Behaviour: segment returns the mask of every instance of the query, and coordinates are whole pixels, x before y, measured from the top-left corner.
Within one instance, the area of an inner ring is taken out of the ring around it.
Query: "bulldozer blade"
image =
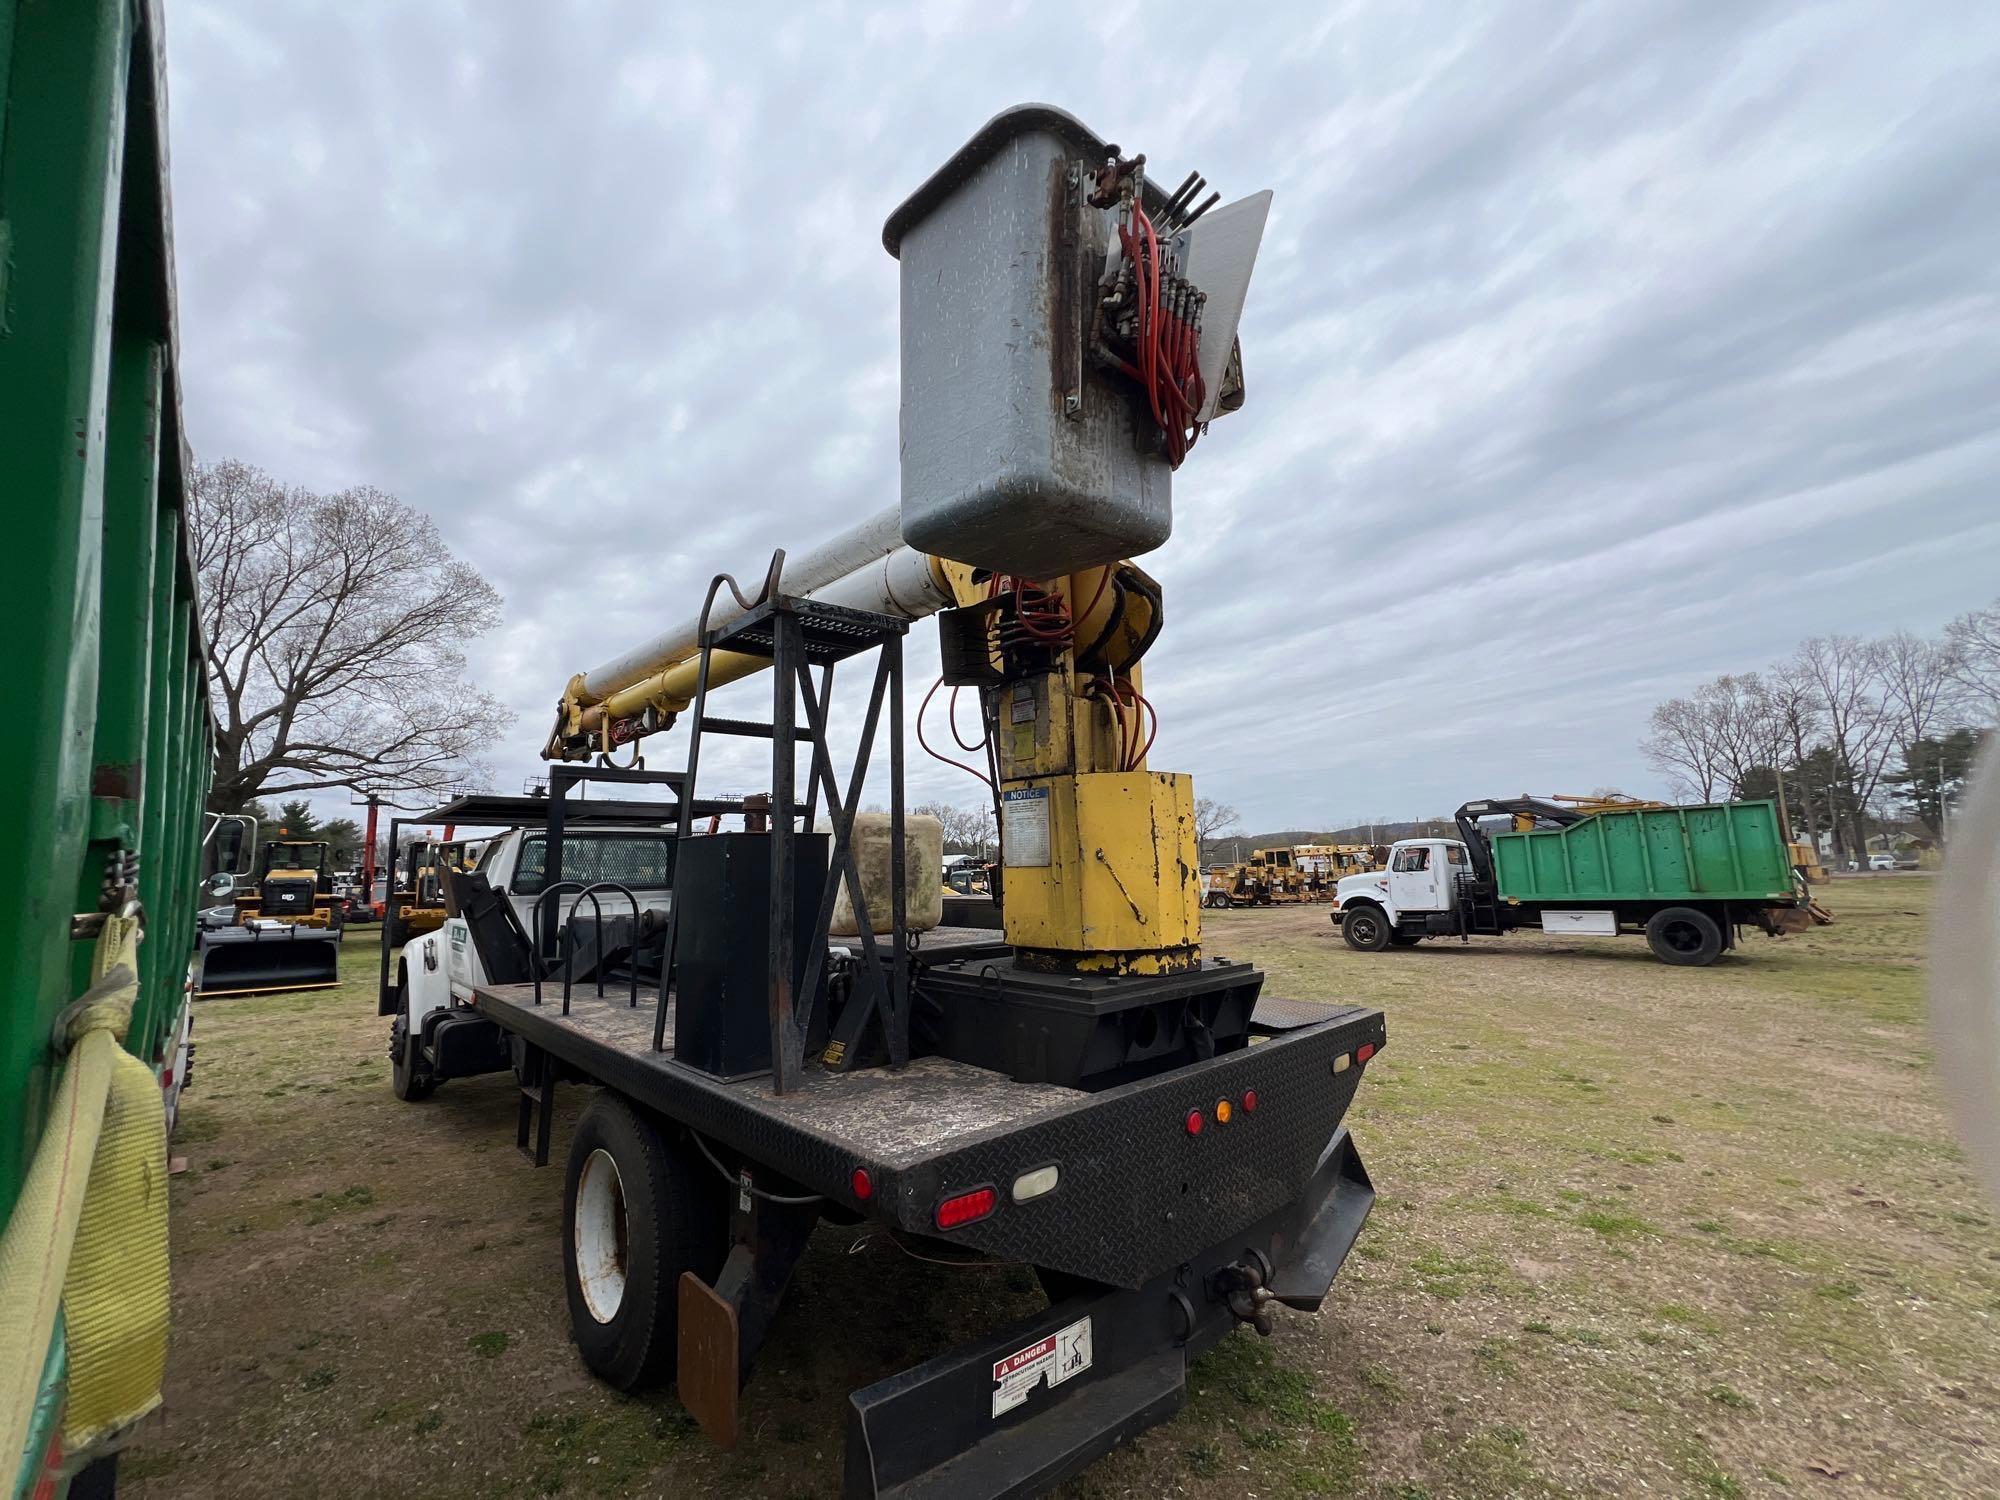
[[[201,933],[197,956],[196,998],[327,988],[338,985],[339,939],[329,930],[298,927],[276,929],[233,927]]]

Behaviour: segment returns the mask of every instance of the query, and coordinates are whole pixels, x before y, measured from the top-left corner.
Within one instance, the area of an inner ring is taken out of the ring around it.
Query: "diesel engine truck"
[[[584,1364],[618,1388],[666,1380],[715,1442],[737,1441],[739,1393],[815,1226],[867,1224],[923,1256],[1032,1266],[1047,1305],[850,1393],[843,1470],[848,1497],[1039,1495],[1184,1403],[1188,1361],[1244,1323],[1268,1333],[1281,1308],[1319,1308],[1375,1196],[1343,1117],[1386,1028],[1378,1010],[1272,999],[1253,965],[1203,950],[1191,779],[1147,765],[1156,717],[1142,687],[1142,660],[1163,627],[1162,587],[1131,560],[1169,537],[1171,476],[1214,420],[1244,400],[1237,325],[1270,194],[1219,207],[1196,172],[1164,191],[1145,166],[1058,109],[1030,104],[997,115],[889,217],[882,238],[901,275],[901,503],[804,555],[777,554],[754,582],[719,574],[691,594],[685,622],[567,682],[547,744],[547,795],[457,804],[422,816],[499,829],[478,869],[446,874],[444,925],[383,959],[381,998],[401,1095],[448,1107],[453,1077],[512,1069],[520,1089],[516,1141],[537,1165],[551,1156],[550,1102],[559,1086],[595,1089],[569,1142],[561,1243],[570,1325]],[[987,785],[1001,830],[997,928],[950,928],[913,909],[906,848],[903,641],[912,621],[937,617],[945,687],[974,694],[984,732],[965,768]],[[770,747],[768,793],[732,799],[698,791],[704,747],[720,735]],[[858,848],[856,809],[879,741],[887,740],[885,848]],[[714,691],[770,672],[769,718],[719,716]],[[859,745],[840,779],[828,735],[837,664]],[[647,768],[646,740],[677,726],[686,739],[683,769]],[[856,933],[828,935],[843,890]]]
[[[1683,806],[1606,802],[1586,812],[1561,800],[1521,798],[1468,802],[1454,815],[1459,837],[1405,839],[1391,845],[1386,870],[1341,879],[1332,918],[1350,948],[1370,952],[1413,945],[1427,938],[1497,935],[1525,928],[1582,937],[1643,933],[1656,958],[1675,966],[1706,966],[1732,947],[1743,925],[1777,937],[1833,920],[1805,889],[1773,802],[1751,801]],[[1508,830],[1488,833],[1481,821],[1507,818]]]

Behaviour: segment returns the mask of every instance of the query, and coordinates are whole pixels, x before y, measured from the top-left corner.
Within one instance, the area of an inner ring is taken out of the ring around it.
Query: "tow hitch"
[[[1222,1267],[1211,1273],[1208,1282],[1208,1293],[1213,1300],[1224,1303],[1236,1319],[1253,1327],[1260,1336],[1269,1337],[1274,1329],[1273,1311],[1277,1298],[1269,1288],[1270,1263],[1262,1253],[1252,1249],[1244,1260]]]

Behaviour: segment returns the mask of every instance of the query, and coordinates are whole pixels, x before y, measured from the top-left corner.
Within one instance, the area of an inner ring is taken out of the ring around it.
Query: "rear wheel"
[[[563,1241],[565,1279],[573,1336],[588,1368],[614,1386],[627,1390],[672,1371],[677,1353],[679,1282],[684,1271],[712,1282],[727,1250],[728,1210],[725,1183],[702,1161],[666,1140],[656,1124],[619,1096],[601,1090],[577,1124],[566,1172]]]
[[[1646,923],[1646,936],[1653,953],[1662,962],[1678,966],[1705,966],[1714,962],[1723,950],[1724,938],[1720,925],[1707,913],[1695,908],[1675,907],[1658,911]]]
[[[1371,905],[1354,907],[1343,914],[1341,935],[1348,946],[1358,951],[1378,952],[1390,945],[1394,931],[1383,910]]]
[[[416,1102],[427,1098],[437,1086],[428,1063],[422,1058],[420,1040],[411,1034],[408,1024],[409,1004],[407,985],[399,989],[398,1006],[393,1023],[390,1047],[393,1092],[397,1098],[406,1102]]]

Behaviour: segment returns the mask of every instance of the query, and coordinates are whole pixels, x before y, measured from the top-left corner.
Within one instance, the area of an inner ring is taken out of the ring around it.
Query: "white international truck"
[[[1776,937],[1833,920],[1809,895],[1802,874],[1793,868],[1775,804],[1756,800],[1682,806],[1614,806],[1587,812],[1530,797],[1467,802],[1454,816],[1460,838],[1411,838],[1392,844],[1386,869],[1340,880],[1332,919],[1350,948],[1366,952],[1414,945],[1425,938],[1499,935],[1522,928],[1575,936],[1643,934],[1657,959],[1676,966],[1705,966],[1735,946],[1736,933],[1748,925]],[[1486,832],[1481,821],[1505,818],[1512,831]]]
[[[461,801],[468,824],[490,817],[496,825],[526,819],[531,826],[510,826],[486,842],[475,868],[507,910],[494,914],[525,934],[538,930],[591,934],[593,922],[636,915],[640,942],[662,931],[671,903],[673,833],[658,823],[595,825],[574,813],[562,834],[562,857],[551,881],[545,801],[533,798],[473,797]],[[426,1097],[443,1078],[498,1071],[513,1065],[509,1052],[497,1046],[490,1028],[473,1022],[466,1010],[477,987],[490,981],[471,936],[469,918],[447,894],[445,923],[438,929],[412,938],[395,953],[396,932],[385,931],[382,947],[382,1009],[392,1016],[390,1051],[394,1092],[405,1101]],[[632,892],[633,905],[582,897],[579,887],[612,881]],[[567,961],[572,972],[596,972],[591,953],[580,947]],[[571,923],[582,903],[591,922]]]

